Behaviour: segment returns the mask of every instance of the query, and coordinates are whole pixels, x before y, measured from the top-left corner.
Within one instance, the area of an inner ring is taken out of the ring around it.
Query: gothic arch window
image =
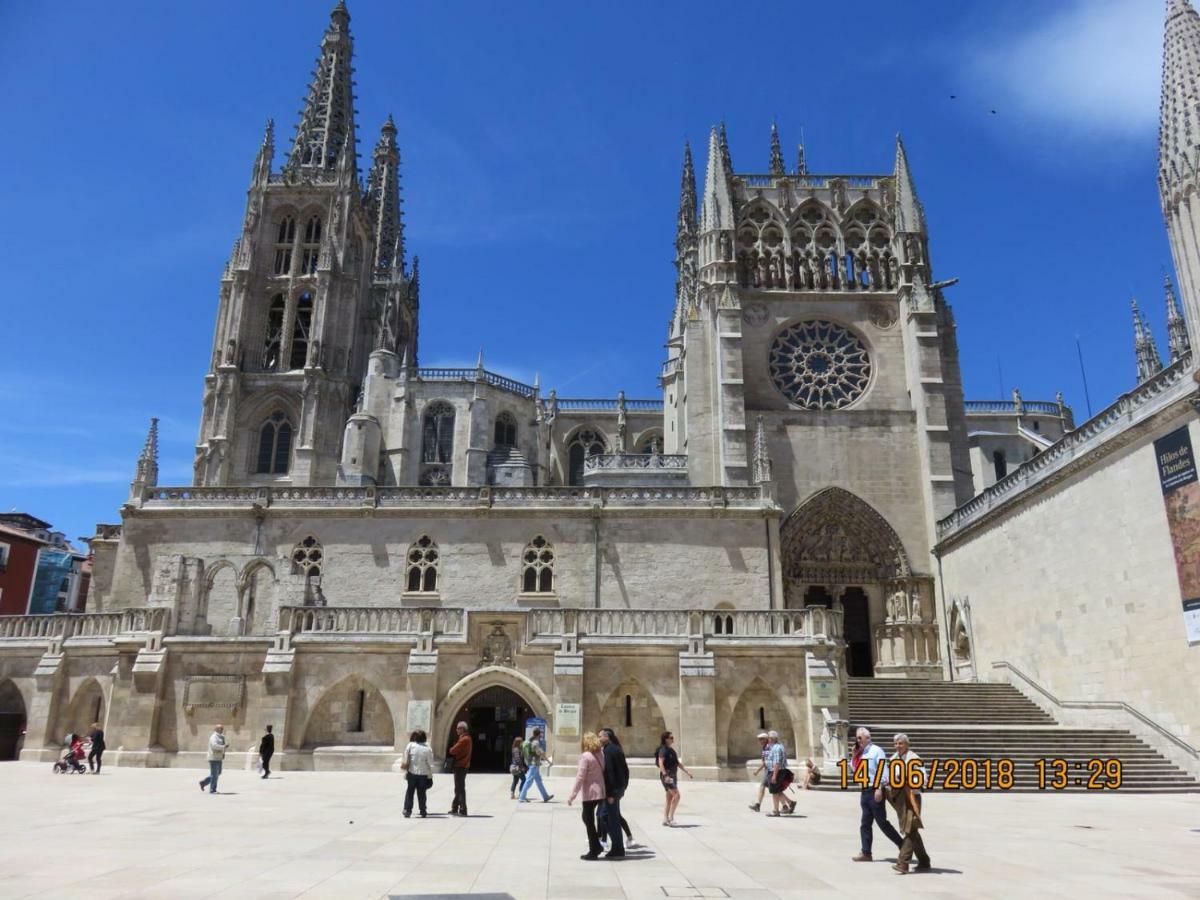
[[[505,448],[515,447],[517,442],[517,424],[513,414],[506,412],[502,412],[497,416],[494,426],[494,447]]]
[[[751,205],[744,214],[738,226],[737,237],[737,257],[739,282],[742,286],[763,289],[787,289],[793,285],[785,259],[786,253],[783,228],[775,212],[765,202],[761,201]]]
[[[431,593],[438,590],[438,573],[439,553],[437,545],[428,535],[423,535],[409,547],[407,559],[407,591]]]
[[[568,445],[568,485],[579,486],[583,485],[584,460],[589,456],[606,453],[606,443],[604,437],[597,431],[591,428],[584,428],[575,433]]]
[[[268,370],[276,370],[279,365],[282,342],[284,317],[286,308],[286,301],[283,293],[276,293],[271,300],[268,312],[263,361],[264,368]]]
[[[275,410],[259,429],[259,440],[255,474],[288,474],[292,439],[292,427],[283,411]]]
[[[305,291],[297,299],[293,326],[289,365],[289,369],[296,369],[303,368],[306,362],[313,321],[314,301],[312,292]]]
[[[423,415],[422,440],[422,467],[421,484],[432,486],[449,485],[453,458],[455,414],[453,406],[443,401],[437,401],[428,405]]]
[[[305,226],[301,248],[301,264],[300,275],[314,274],[317,269],[321,241],[322,225],[320,217],[315,215],[309,218]]]
[[[292,551],[291,558],[294,573],[304,575],[304,605],[319,605],[323,597],[320,586],[324,563],[323,546],[313,535],[308,535],[295,545]]]
[[[658,429],[651,429],[639,437],[636,445],[635,452],[639,454],[662,454],[664,445],[662,432]]]
[[[287,275],[291,272],[293,248],[296,232],[296,225],[294,217],[288,216],[281,221],[278,229],[273,271],[273,275]]]
[[[861,397],[869,385],[872,367],[866,348],[857,336],[843,326],[823,320],[809,320],[789,326],[778,333],[772,343],[768,358],[769,373],[776,388],[790,402],[799,408],[811,410],[834,410],[846,407]]]
[[[554,592],[554,569],[555,557],[553,547],[542,535],[537,535],[526,547],[522,556],[522,592],[528,594],[538,593],[549,594]]]

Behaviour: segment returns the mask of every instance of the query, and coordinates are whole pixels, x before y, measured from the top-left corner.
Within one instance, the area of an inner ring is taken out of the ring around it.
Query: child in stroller
[[[53,771],[57,774],[73,773],[78,774],[85,774],[88,770],[81,762],[86,756],[83,739],[80,735],[72,733],[68,735],[65,743],[67,747],[62,757],[54,764]]]

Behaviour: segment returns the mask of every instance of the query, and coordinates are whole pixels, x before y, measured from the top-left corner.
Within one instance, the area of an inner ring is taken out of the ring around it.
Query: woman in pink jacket
[[[582,818],[586,829],[589,847],[588,853],[582,855],[580,859],[593,860],[599,858],[602,849],[598,836],[596,824],[596,810],[605,797],[605,788],[600,741],[595,733],[589,732],[584,734],[581,743],[581,753],[574,785],[568,800],[569,807],[575,799],[582,792],[583,806]]]

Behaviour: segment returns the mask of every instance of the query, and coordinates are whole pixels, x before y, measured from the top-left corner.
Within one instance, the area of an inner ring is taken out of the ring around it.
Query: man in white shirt
[[[868,786],[860,791],[861,820],[860,825],[861,853],[852,857],[852,861],[872,861],[873,823],[877,824],[882,832],[899,847],[903,844],[901,837],[887,819],[886,811],[881,792],[877,795],[875,778],[880,764],[887,765],[886,753],[871,741],[870,730],[861,726],[856,733],[856,748],[853,759],[856,773],[860,764],[866,768]],[[883,777],[880,773],[881,785]]]
[[[210,794],[216,794],[219,777],[222,771],[223,761],[227,746],[227,740],[224,734],[224,728],[223,724],[217,724],[209,740],[207,756],[210,772],[209,776],[199,782],[201,792],[208,786]]]

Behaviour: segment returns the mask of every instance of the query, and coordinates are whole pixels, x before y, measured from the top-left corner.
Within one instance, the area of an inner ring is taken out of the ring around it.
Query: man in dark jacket
[[[274,738],[272,725],[267,725],[265,733],[260,742],[260,754],[263,780],[268,778],[270,773],[270,761],[274,752]]]
[[[614,731],[608,727],[599,732],[599,738],[603,746],[604,772],[606,799],[606,817],[611,842],[609,852],[605,854],[605,858],[624,858],[625,852],[621,822],[620,801],[627,788],[629,780],[629,772],[624,753]]]
[[[99,723],[93,723],[89,735],[89,739],[91,742],[91,749],[87,758],[89,767],[95,774],[99,774],[102,766],[102,756],[106,748],[104,732],[101,728]]]

